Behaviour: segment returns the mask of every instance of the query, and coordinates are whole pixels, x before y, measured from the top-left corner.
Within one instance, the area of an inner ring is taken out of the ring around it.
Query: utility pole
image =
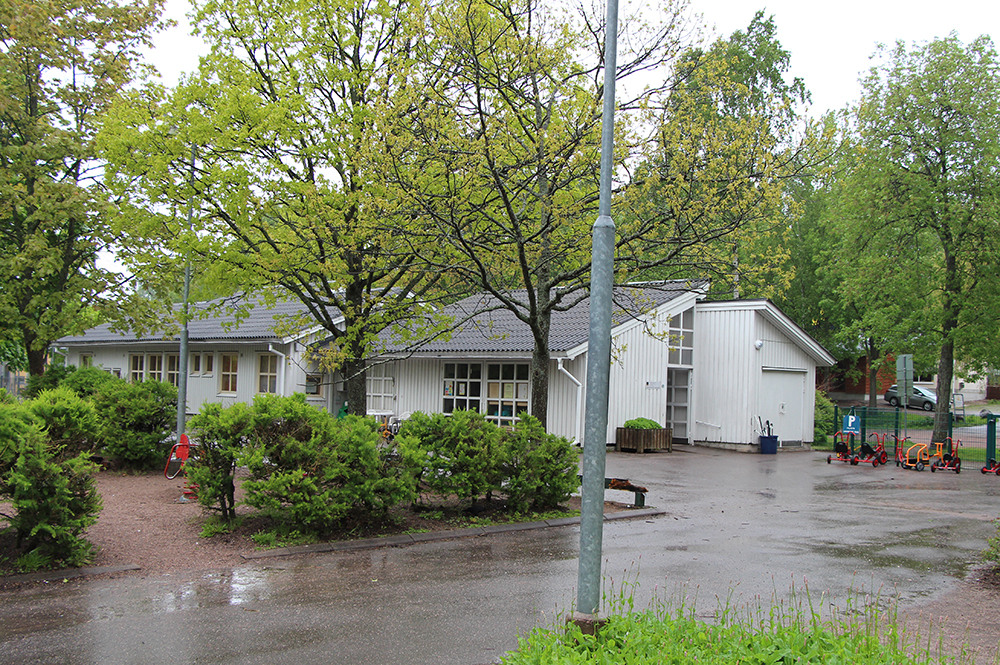
[[[178,396],[176,428],[178,443],[185,431],[186,423],[187,382],[188,376],[188,329],[191,270],[189,250],[185,250],[185,262],[184,281],[182,299],[182,328],[180,340],[178,375]],[[189,200],[187,215],[187,226],[190,233],[193,215],[196,149],[196,147],[192,142],[191,151],[190,178],[191,192]]]
[[[593,228],[593,235],[586,405],[581,498],[581,525],[576,622],[587,632],[594,632],[601,595],[600,590],[603,529],[603,509],[606,456],[613,294],[615,226],[611,216],[611,186],[613,171],[613,148],[617,43],[618,0],[608,0],[606,27],[599,212]]]

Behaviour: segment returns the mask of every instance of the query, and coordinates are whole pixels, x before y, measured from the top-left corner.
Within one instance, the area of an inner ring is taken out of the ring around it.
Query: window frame
[[[220,356],[219,391],[219,395],[237,395],[238,385],[239,360],[240,354],[237,352],[222,352]],[[229,361],[230,367],[228,371],[226,369],[227,361]]]
[[[257,375],[257,381],[256,386],[257,390],[257,394],[278,394],[279,358],[275,353],[258,353],[256,377]],[[262,381],[267,381],[267,386],[268,390],[261,390]],[[265,372],[264,364],[266,360],[268,363],[267,372]],[[272,360],[273,362],[273,371],[271,371]],[[273,390],[269,389],[273,386]]]

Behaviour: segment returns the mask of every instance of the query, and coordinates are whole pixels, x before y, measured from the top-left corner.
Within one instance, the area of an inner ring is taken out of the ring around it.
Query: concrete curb
[[[141,570],[140,565],[126,564],[128,565],[66,569],[55,571],[46,571],[0,577],[0,584],[9,583],[42,582],[47,582],[99,574]]]
[[[400,546],[426,542],[490,535],[580,524],[580,516],[540,521],[431,532],[398,535],[389,537],[315,544],[253,552],[241,556],[246,560],[257,560],[305,554],[344,551],[357,551],[389,546]],[[604,514],[604,521],[610,521],[654,517],[666,514],[664,510],[654,508],[638,509]]]

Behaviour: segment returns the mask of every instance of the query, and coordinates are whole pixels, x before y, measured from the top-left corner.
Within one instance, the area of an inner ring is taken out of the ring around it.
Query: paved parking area
[[[78,663],[375,663],[471,665],[496,662],[502,653],[516,647],[518,636],[571,610],[575,597],[579,527],[572,525],[355,551],[327,552],[251,562],[238,569],[151,578],[85,579],[27,585],[0,593],[0,663],[51,662]],[[817,606],[843,603],[849,594],[878,593],[912,607],[949,593],[977,560],[1000,512],[1000,479],[969,469],[960,474],[826,463],[826,453],[803,452],[760,455],[681,447],[675,453],[608,453],[607,476],[627,478],[648,488],[647,505],[663,509],[666,514],[604,524],[605,590],[611,596],[624,589],[640,607],[652,598],[693,599],[700,614],[710,615],[720,603],[738,604],[808,592]],[[608,491],[608,498],[630,502],[632,493]]]

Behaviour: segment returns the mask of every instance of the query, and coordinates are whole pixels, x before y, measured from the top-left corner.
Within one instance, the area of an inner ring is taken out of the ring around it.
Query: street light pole
[[[177,413],[176,423],[178,443],[185,431],[186,421],[186,413],[188,366],[188,336],[189,298],[191,275],[191,269],[189,251],[185,248],[185,262],[184,281],[182,299],[182,329],[180,338]],[[187,214],[187,227],[190,232],[193,215],[194,191],[194,177],[196,153],[196,147],[192,143],[191,150],[190,179],[191,189]]]
[[[576,622],[582,626],[594,624],[599,607],[603,528],[603,507],[606,454],[610,365],[615,227],[611,214],[611,185],[613,173],[613,151],[618,7],[617,0],[608,0],[606,28],[599,213],[593,228],[586,408],[581,495],[581,525]]]

